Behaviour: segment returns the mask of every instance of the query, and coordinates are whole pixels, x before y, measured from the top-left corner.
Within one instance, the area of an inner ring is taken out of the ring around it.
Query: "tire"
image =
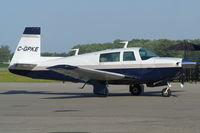
[[[136,96],[141,95],[143,91],[143,87],[140,85],[130,85],[129,88],[130,93],[134,96]]]
[[[170,97],[171,95],[171,90],[169,88],[167,92],[166,93],[167,88],[164,88],[162,91],[162,96],[165,97]]]

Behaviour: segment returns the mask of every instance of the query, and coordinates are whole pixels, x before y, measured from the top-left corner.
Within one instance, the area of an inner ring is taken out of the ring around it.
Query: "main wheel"
[[[129,87],[129,91],[130,91],[132,95],[137,96],[142,94],[143,90],[143,89],[142,85],[135,85],[131,84]]]
[[[167,90],[167,88],[165,88],[162,90],[162,95],[163,97],[170,97],[171,96],[171,90],[169,89]],[[167,90],[167,91],[166,90]]]
[[[106,89],[104,94],[98,93],[93,93],[95,94],[99,97],[107,97],[109,93],[109,91],[110,90]]]

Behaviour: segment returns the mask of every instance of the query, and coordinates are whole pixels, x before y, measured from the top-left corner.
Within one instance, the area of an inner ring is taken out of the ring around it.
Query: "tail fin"
[[[40,27],[26,27],[21,38],[13,56],[13,57],[11,61],[10,66],[14,64],[23,63],[21,64],[31,63],[35,61],[39,58],[40,58]]]

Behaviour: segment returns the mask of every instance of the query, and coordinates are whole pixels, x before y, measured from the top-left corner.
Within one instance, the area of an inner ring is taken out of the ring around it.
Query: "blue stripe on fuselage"
[[[137,68],[121,69],[97,69],[99,70],[111,72],[122,74],[124,75],[138,79],[141,82],[145,82],[143,83],[157,81],[165,79],[167,80],[173,78],[176,74],[180,72],[182,68],[178,67],[171,67],[169,68]]]
[[[97,69],[103,71],[104,71],[117,73],[127,75],[125,76],[132,77],[138,79],[139,82],[144,83],[153,82],[163,80],[169,80],[175,76],[175,75],[181,71],[181,68],[179,67],[172,67],[170,68],[132,68],[110,69]],[[11,68],[10,72],[20,75],[21,75],[33,78],[44,79],[58,80],[62,81],[81,82],[80,80],[73,78],[72,77],[49,70],[36,70],[32,71],[22,70],[12,70]]]

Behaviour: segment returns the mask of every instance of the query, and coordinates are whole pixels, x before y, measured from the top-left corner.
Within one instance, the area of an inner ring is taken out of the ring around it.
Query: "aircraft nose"
[[[194,66],[199,64],[199,62],[197,62],[190,60],[186,59],[182,59],[182,67],[185,68],[190,68],[194,67]]]

